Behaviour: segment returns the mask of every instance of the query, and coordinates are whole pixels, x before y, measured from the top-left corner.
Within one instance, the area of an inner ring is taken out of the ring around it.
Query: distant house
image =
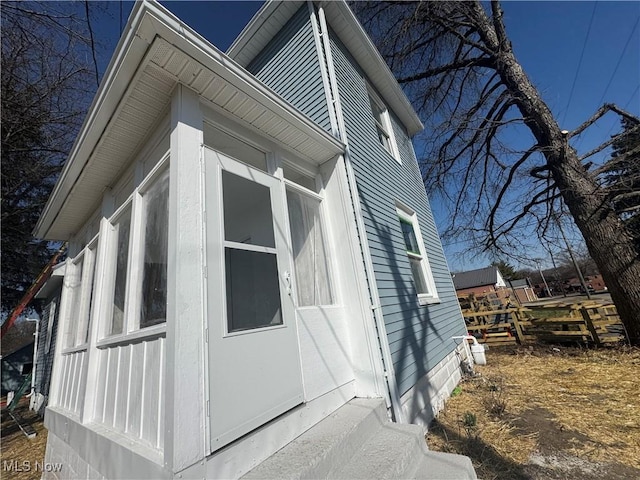
[[[51,379],[45,423],[49,430],[46,461],[64,463],[67,478],[236,478],[244,475],[291,442],[344,408],[359,411],[363,398],[381,407],[367,418],[391,418],[412,433],[413,445],[424,446],[424,430],[461,378],[462,345],[453,338],[467,333],[410,138],[424,128],[394,77],[345,2],[266,2],[225,55],[155,1],[137,1],[87,118],[37,226],[37,237],[70,242],[58,307],[56,283],[44,295],[59,322],[46,337],[55,357]],[[476,478],[469,459],[443,454],[449,478]],[[362,438],[346,447],[363,445],[371,430],[353,428]]]
[[[5,396],[8,392],[18,390],[30,372],[32,372],[33,364],[34,340],[34,335],[37,325],[35,321],[31,321],[21,320],[13,325],[4,336],[1,341],[0,353],[1,357],[1,393]]]
[[[538,299],[535,289],[528,278],[526,279],[511,280],[510,284],[516,297],[520,303],[524,303],[534,301]]]
[[[34,378],[32,394],[30,398],[30,408],[43,416],[48,402],[56,343],[60,305],[60,300],[66,263],[62,263],[53,268],[52,274],[36,295],[35,299],[43,302],[42,315],[39,321],[38,333],[36,337],[35,352],[36,352],[33,373]]]
[[[501,299],[510,298],[511,292],[507,285],[498,268],[494,266],[489,266],[484,268],[456,273],[452,274],[454,285],[458,296],[473,294],[477,296],[486,296],[490,294],[495,294]]]

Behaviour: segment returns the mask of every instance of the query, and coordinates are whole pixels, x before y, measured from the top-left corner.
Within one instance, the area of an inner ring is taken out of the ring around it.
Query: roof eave
[[[149,48],[157,37],[161,37],[174,47],[183,51],[200,64],[210,64],[212,71],[241,85],[265,102],[274,113],[299,126],[308,137],[326,147],[326,155],[336,155],[345,150],[341,142],[291,106],[190,28],[159,4],[145,0],[134,6],[125,30],[99,89],[54,189],[32,233],[39,238],[59,239],[60,232],[52,232],[52,227],[110,122],[136,73],[144,61]]]
[[[354,55],[356,59],[392,111],[397,115],[411,136],[423,130],[424,126],[386,63],[353,13],[344,1],[323,1],[318,3],[324,9],[330,25],[339,20],[346,22],[346,29],[355,35],[355,40],[364,46],[367,53],[363,55]],[[255,37],[256,33],[269,21],[288,21],[287,16],[275,18],[274,13],[280,9],[288,8],[292,5],[301,5],[305,2],[289,2],[267,1],[254,16],[227,51],[228,55],[232,58],[237,59],[242,66],[246,67],[253,58],[246,58],[238,59],[245,48]],[[350,48],[350,43],[347,39],[341,38],[346,47],[352,52],[357,49]],[[259,50],[265,47],[269,41],[267,37]]]

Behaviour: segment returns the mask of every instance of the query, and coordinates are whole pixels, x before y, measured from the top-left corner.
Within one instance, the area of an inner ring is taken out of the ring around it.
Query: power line
[[[578,64],[573,81],[570,91],[569,99],[566,106],[561,125],[563,125],[570,106],[575,87],[580,69],[588,40],[593,22],[594,17],[597,5],[597,0],[594,4],[589,24],[583,45]]]
[[[628,101],[625,104],[623,108],[625,110],[631,102],[635,95],[638,91],[640,88],[640,84],[638,84],[635,89]]]
[[[629,44],[638,25],[640,21],[640,17],[638,17],[634,25],[628,38],[621,54],[616,65],[602,96],[597,104],[599,107],[602,103],[608,90],[619,67]]]

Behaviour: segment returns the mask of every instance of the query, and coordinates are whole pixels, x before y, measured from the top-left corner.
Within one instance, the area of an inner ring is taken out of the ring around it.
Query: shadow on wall
[[[389,304],[381,297],[382,307],[395,308],[395,316],[400,318],[390,323],[385,320],[388,337],[400,337],[390,342],[390,345],[400,396],[426,375],[431,367],[428,360],[429,342],[436,337],[441,344],[444,340],[433,324],[428,309],[418,304],[417,293],[410,273],[403,274],[400,267],[404,266],[405,271],[411,272],[403,245],[393,248],[397,243],[390,227],[375,220],[376,216],[372,212],[366,198],[360,197],[361,204],[382,245],[393,283],[400,301],[397,305]],[[428,395],[414,395],[408,410],[409,421],[427,424],[433,419],[433,406]],[[432,386],[427,382],[427,389],[432,391]],[[395,236],[399,235],[400,226],[398,222],[398,232]]]

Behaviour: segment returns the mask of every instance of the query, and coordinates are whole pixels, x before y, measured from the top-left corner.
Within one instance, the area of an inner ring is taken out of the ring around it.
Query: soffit
[[[192,88],[219,110],[241,124],[263,135],[304,159],[320,164],[343,152],[343,144],[291,106],[162,7],[155,3],[142,2],[136,6],[129,21],[132,25],[118,47],[76,143],[34,232],[40,238],[63,240],[70,238],[100,205],[104,191],[113,185],[135,157],[162,119],[167,116],[172,92],[178,82]]]

